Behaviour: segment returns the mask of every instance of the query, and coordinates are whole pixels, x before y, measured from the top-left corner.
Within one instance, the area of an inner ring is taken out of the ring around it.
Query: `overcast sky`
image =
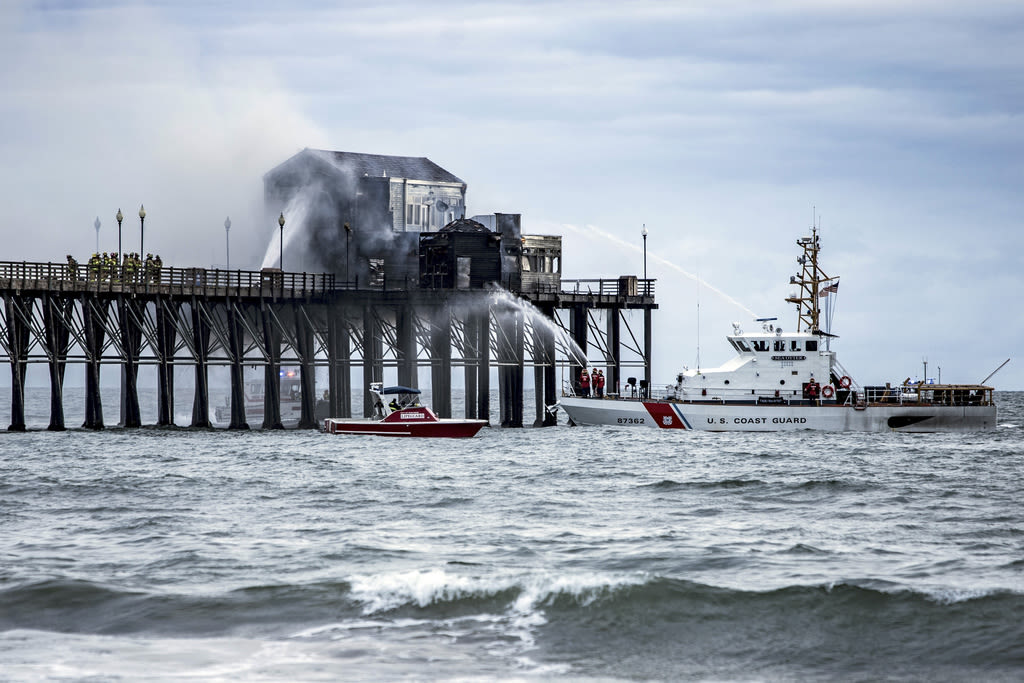
[[[1024,184],[1024,5],[1018,2],[785,1],[631,2],[356,2],[235,0],[142,2],[5,0],[0,11],[0,174],[2,260],[61,261],[69,251],[84,259],[95,249],[94,219],[101,218],[100,250],[116,249],[116,210],[125,211],[124,251],[138,244],[138,206],[146,204],[146,247],[174,265],[224,263],[224,217],[232,216],[232,266],[258,266],[274,228],[261,218],[262,174],[304,147],[427,157],[468,182],[469,213],[521,212],[526,233],[563,234],[565,278],[642,274],[641,225],[648,227],[648,274],[658,279],[654,369],[660,384],[684,365],[714,366],[732,355],[723,338],[735,320],[750,328],[748,309],[795,329],[795,309],[783,302],[797,268],[795,243],[820,213],[825,271],[842,277],[834,322],[841,362],[863,384],[921,376],[923,357],[944,381],[977,382],[1014,353],[1022,337],[1022,188]],[[1024,359],[1015,358],[993,381],[997,388],[1024,389]],[[710,286],[698,287],[687,274],[699,274]]]

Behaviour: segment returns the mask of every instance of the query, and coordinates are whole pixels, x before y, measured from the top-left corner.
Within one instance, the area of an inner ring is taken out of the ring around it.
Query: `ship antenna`
[[[697,374],[700,375],[700,303],[701,281],[700,275],[698,269],[697,286],[697,290],[696,305],[697,313],[696,317],[697,321]]]

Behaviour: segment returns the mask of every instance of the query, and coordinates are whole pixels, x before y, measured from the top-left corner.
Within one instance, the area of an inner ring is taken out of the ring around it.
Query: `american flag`
[[[819,292],[819,299],[827,296],[831,293],[837,293],[839,284],[840,283],[836,282],[832,284],[823,288]]]

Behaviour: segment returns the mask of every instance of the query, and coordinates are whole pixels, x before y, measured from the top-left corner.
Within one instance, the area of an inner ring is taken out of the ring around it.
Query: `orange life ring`
[[[850,377],[844,375],[840,379],[838,383],[839,387],[843,389],[849,389],[851,385],[851,381]]]
[[[821,389],[822,397],[827,399],[830,398],[834,395],[834,388],[830,385],[826,385]]]

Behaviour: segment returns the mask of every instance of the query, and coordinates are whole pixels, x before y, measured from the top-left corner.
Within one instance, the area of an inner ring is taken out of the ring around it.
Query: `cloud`
[[[217,231],[227,215],[233,216],[238,256],[261,251],[271,225],[261,228],[261,174],[304,145],[324,140],[322,131],[296,106],[266,62],[202,57],[202,38],[168,21],[157,11],[135,7],[103,7],[97,9],[48,11],[26,8],[4,10],[2,59],[8,66],[0,77],[5,103],[0,110],[0,150],[10,161],[1,170],[8,216],[0,235],[18,246],[18,259],[51,260],[69,251],[86,255],[94,249],[93,219],[101,218],[100,250],[117,248],[115,214],[120,207],[128,217],[123,226],[123,250],[139,249],[138,206],[147,205],[146,250],[162,252],[165,263],[207,264],[224,259],[222,232]],[[27,228],[36,238],[30,241],[18,238]],[[245,242],[258,235],[258,249]]]

